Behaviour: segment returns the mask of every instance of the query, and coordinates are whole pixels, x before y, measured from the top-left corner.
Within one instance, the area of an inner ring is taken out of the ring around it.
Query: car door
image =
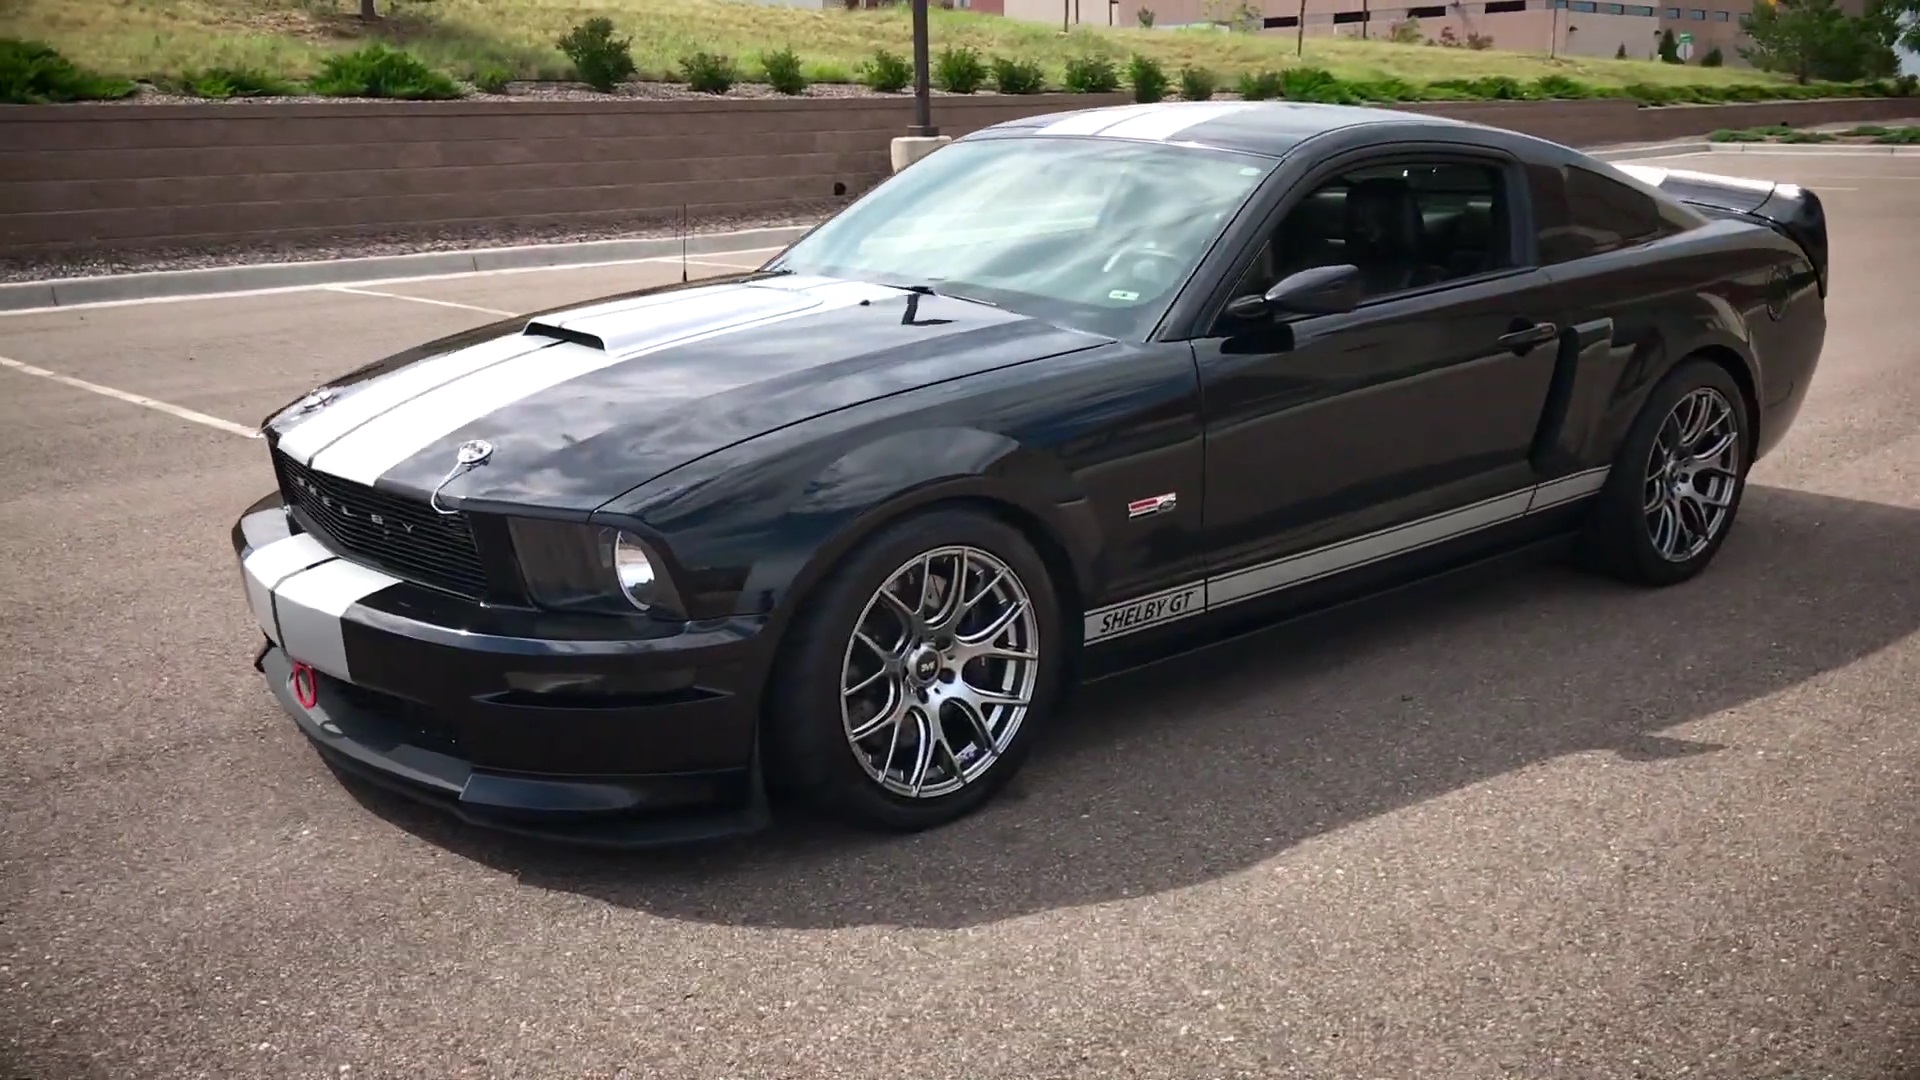
[[[1208,608],[1235,603],[1477,533],[1525,514],[1536,473],[1530,457],[1552,382],[1558,330],[1548,319],[1552,282],[1526,259],[1514,221],[1525,220],[1526,187],[1515,161],[1496,150],[1452,144],[1376,148],[1335,158],[1304,178],[1274,209],[1268,241],[1230,273],[1203,336],[1194,342],[1203,396],[1206,456],[1205,530],[1210,558]],[[1364,263],[1368,291],[1356,309],[1335,314],[1234,319],[1225,304],[1307,266]],[[1413,200],[1419,220],[1396,238],[1369,231],[1369,213],[1401,222],[1405,198]],[[1417,273],[1401,273],[1401,256],[1416,263]]]

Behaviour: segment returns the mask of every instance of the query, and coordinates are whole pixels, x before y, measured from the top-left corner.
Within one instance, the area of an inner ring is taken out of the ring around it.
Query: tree
[[[1668,28],[1662,31],[1658,49],[1658,56],[1661,61],[1672,64],[1679,64],[1683,62],[1678,54],[1677,40],[1672,29]]]
[[[1741,16],[1741,25],[1754,44],[1739,46],[1740,54],[1757,68],[1791,74],[1799,84],[1811,81],[1847,81],[1883,77],[1898,70],[1898,59],[1892,48],[1901,33],[1896,12],[1886,0],[1876,0],[1865,17],[1849,17],[1837,8],[1834,0],[1776,0],[1772,3],[1757,3],[1752,13]],[[1896,3],[1920,2],[1916,0],[1892,0]]]

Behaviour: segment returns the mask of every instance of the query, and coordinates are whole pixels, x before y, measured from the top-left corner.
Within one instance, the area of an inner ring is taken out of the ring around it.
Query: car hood
[[[899,288],[822,277],[751,275],[725,281],[662,287],[477,328],[373,363],[283,409],[263,427],[278,452],[316,471],[418,498],[440,489],[446,499],[587,511],[685,463],[764,433],[846,407],[930,384],[1112,342],[988,305]],[[491,454],[471,469],[457,469],[462,446],[477,439],[491,445]]]

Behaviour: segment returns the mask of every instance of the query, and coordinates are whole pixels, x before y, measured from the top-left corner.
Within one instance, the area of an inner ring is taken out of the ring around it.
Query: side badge
[[[1176,508],[1178,493],[1170,492],[1128,503],[1127,511],[1129,520],[1144,518],[1170,512]]]

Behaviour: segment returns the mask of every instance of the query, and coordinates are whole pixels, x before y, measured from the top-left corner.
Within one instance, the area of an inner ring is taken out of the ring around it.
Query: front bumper
[[[551,614],[473,604],[336,557],[312,536],[294,531],[277,495],[250,506],[232,530],[246,593],[267,642],[257,662],[278,702],[328,761],[354,774],[487,827],[570,842],[626,847],[701,841],[755,831],[768,820],[757,756],[758,693],[766,667],[757,618],[681,624]],[[296,693],[295,668],[312,672]]]

